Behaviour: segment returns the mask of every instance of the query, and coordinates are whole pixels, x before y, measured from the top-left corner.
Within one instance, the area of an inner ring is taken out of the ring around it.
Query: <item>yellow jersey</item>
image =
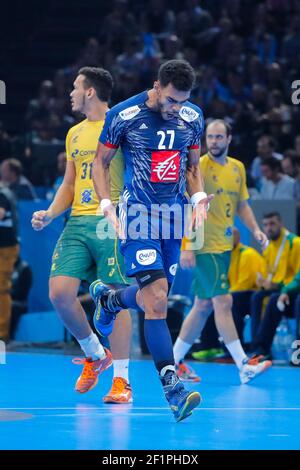
[[[239,243],[232,251],[228,276],[230,287],[230,292],[253,290],[257,289],[257,274],[259,273],[262,275],[265,269],[265,262],[262,256],[253,248]]]
[[[263,257],[265,261],[265,270],[262,277],[271,279],[273,283],[282,285],[282,284],[286,285],[290,283],[300,269],[300,237],[288,232],[285,228],[282,228],[279,238],[276,240],[270,240],[268,247],[263,252]],[[278,252],[280,256],[278,257]]]
[[[242,162],[233,158],[227,157],[226,165],[222,165],[213,160],[208,154],[200,157],[200,167],[204,182],[204,191],[208,194],[214,194],[215,198],[211,201],[207,219],[204,223],[204,243],[202,249],[197,251],[200,253],[220,253],[231,250],[233,246],[233,239],[232,230],[238,203],[249,198],[246,182],[246,175],[244,166]]]
[[[98,144],[99,137],[104,124],[104,120],[98,121],[90,121],[86,119],[74,126],[69,130],[66,138],[66,148],[67,160],[74,162],[76,174],[73,202],[71,216],[90,215],[96,215],[100,213],[98,211],[99,203],[94,187],[92,177],[92,166]],[[124,162],[122,153],[119,150],[110,164],[110,171],[111,199],[113,203],[118,203],[120,194],[123,188]]]

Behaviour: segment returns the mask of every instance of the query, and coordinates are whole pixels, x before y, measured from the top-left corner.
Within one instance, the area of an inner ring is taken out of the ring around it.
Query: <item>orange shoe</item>
[[[192,382],[196,383],[201,381],[201,379],[192,368],[182,361],[180,361],[178,365],[176,367],[176,371],[177,375],[181,381],[186,382]]]
[[[98,377],[101,373],[112,365],[112,354],[108,349],[104,348],[106,355],[104,359],[100,359],[93,361],[89,358],[74,358],[72,362],[79,365],[82,364],[84,365],[83,370],[75,385],[75,390],[80,393],[85,393],[91,390],[97,385],[98,381]]]
[[[113,378],[113,383],[111,388],[108,394],[104,397],[103,398],[103,402],[106,403],[114,403],[118,404],[127,403],[132,403],[133,399],[132,398],[132,390],[130,385],[124,378],[118,377]]]

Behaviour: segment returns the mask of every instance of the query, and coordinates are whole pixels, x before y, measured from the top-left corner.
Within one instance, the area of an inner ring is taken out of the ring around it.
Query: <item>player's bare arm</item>
[[[110,163],[116,153],[117,149],[108,147],[99,142],[98,145],[95,158],[93,164],[93,170],[92,174],[94,187],[98,198],[100,202],[100,206],[104,214],[112,223],[117,233],[118,233],[119,227],[118,219],[116,214],[116,210],[110,199],[110,180],[109,171]]]
[[[74,188],[76,175],[75,164],[71,161],[67,161],[66,169],[63,181],[56,194],[53,201],[47,210],[43,210],[34,212],[31,221],[33,229],[37,231],[41,230],[50,223],[54,219],[70,208],[73,202],[74,196]]]
[[[252,233],[255,238],[260,244],[263,248],[264,247],[268,244],[268,240],[266,235],[262,232],[257,222],[254,214],[248,202],[245,200],[246,201],[241,201],[238,203],[237,212],[238,214],[242,220]]]
[[[200,148],[198,149],[189,149],[186,177],[187,185],[187,191],[191,199],[191,203],[192,203],[194,207],[192,221],[192,228],[196,229],[197,228],[202,225],[203,221],[207,218],[207,213],[209,202],[213,199],[214,195],[207,195],[204,191],[204,185],[203,178],[201,174],[199,163],[200,157]]]

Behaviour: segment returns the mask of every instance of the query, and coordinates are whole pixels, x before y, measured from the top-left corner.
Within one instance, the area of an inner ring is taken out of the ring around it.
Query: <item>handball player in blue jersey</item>
[[[186,418],[201,401],[200,393],[187,391],[179,380],[175,370],[171,336],[166,322],[167,310],[167,296],[175,274],[181,245],[185,193],[189,195],[193,208],[192,224],[195,229],[203,223],[211,196],[204,194],[199,165],[200,151],[200,141],[204,126],[202,111],[188,100],[195,81],[195,72],[188,62],[171,59],[160,67],[157,80],[151,90],[143,92],[113,107],[107,114],[93,166],[93,180],[102,210],[117,232],[121,234],[120,249],[125,259],[127,275],[136,279],[137,284],[118,290],[111,290],[98,279],[89,288],[96,304],[95,325],[100,334],[106,336],[111,333],[116,315],[123,308],[141,308],[145,313],[144,331],[146,343],[155,363],[167,399],[177,421]],[[118,213],[110,198],[109,165],[118,147],[122,149],[125,161],[124,189]]]

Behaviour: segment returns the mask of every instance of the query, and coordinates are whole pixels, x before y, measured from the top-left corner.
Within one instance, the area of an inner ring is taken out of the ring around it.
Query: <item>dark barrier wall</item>
[[[48,294],[48,280],[51,264],[51,257],[56,242],[63,228],[64,222],[63,216],[53,222],[41,232],[36,232],[31,229],[31,219],[32,213],[36,210],[46,209],[49,205],[49,201],[45,200],[46,201],[30,202],[24,201],[19,203],[19,219],[21,242],[21,257],[28,262],[32,269],[33,273],[33,287],[30,296],[29,311],[44,311],[52,309]],[[262,214],[275,210],[281,213],[286,227],[291,231],[296,232],[296,205],[294,201],[262,201],[253,201],[251,205],[260,223]],[[179,269],[172,291],[173,294],[183,294],[188,295],[192,279],[192,273],[183,272]],[[249,232],[237,217],[236,225],[240,230],[242,243],[254,245]]]

